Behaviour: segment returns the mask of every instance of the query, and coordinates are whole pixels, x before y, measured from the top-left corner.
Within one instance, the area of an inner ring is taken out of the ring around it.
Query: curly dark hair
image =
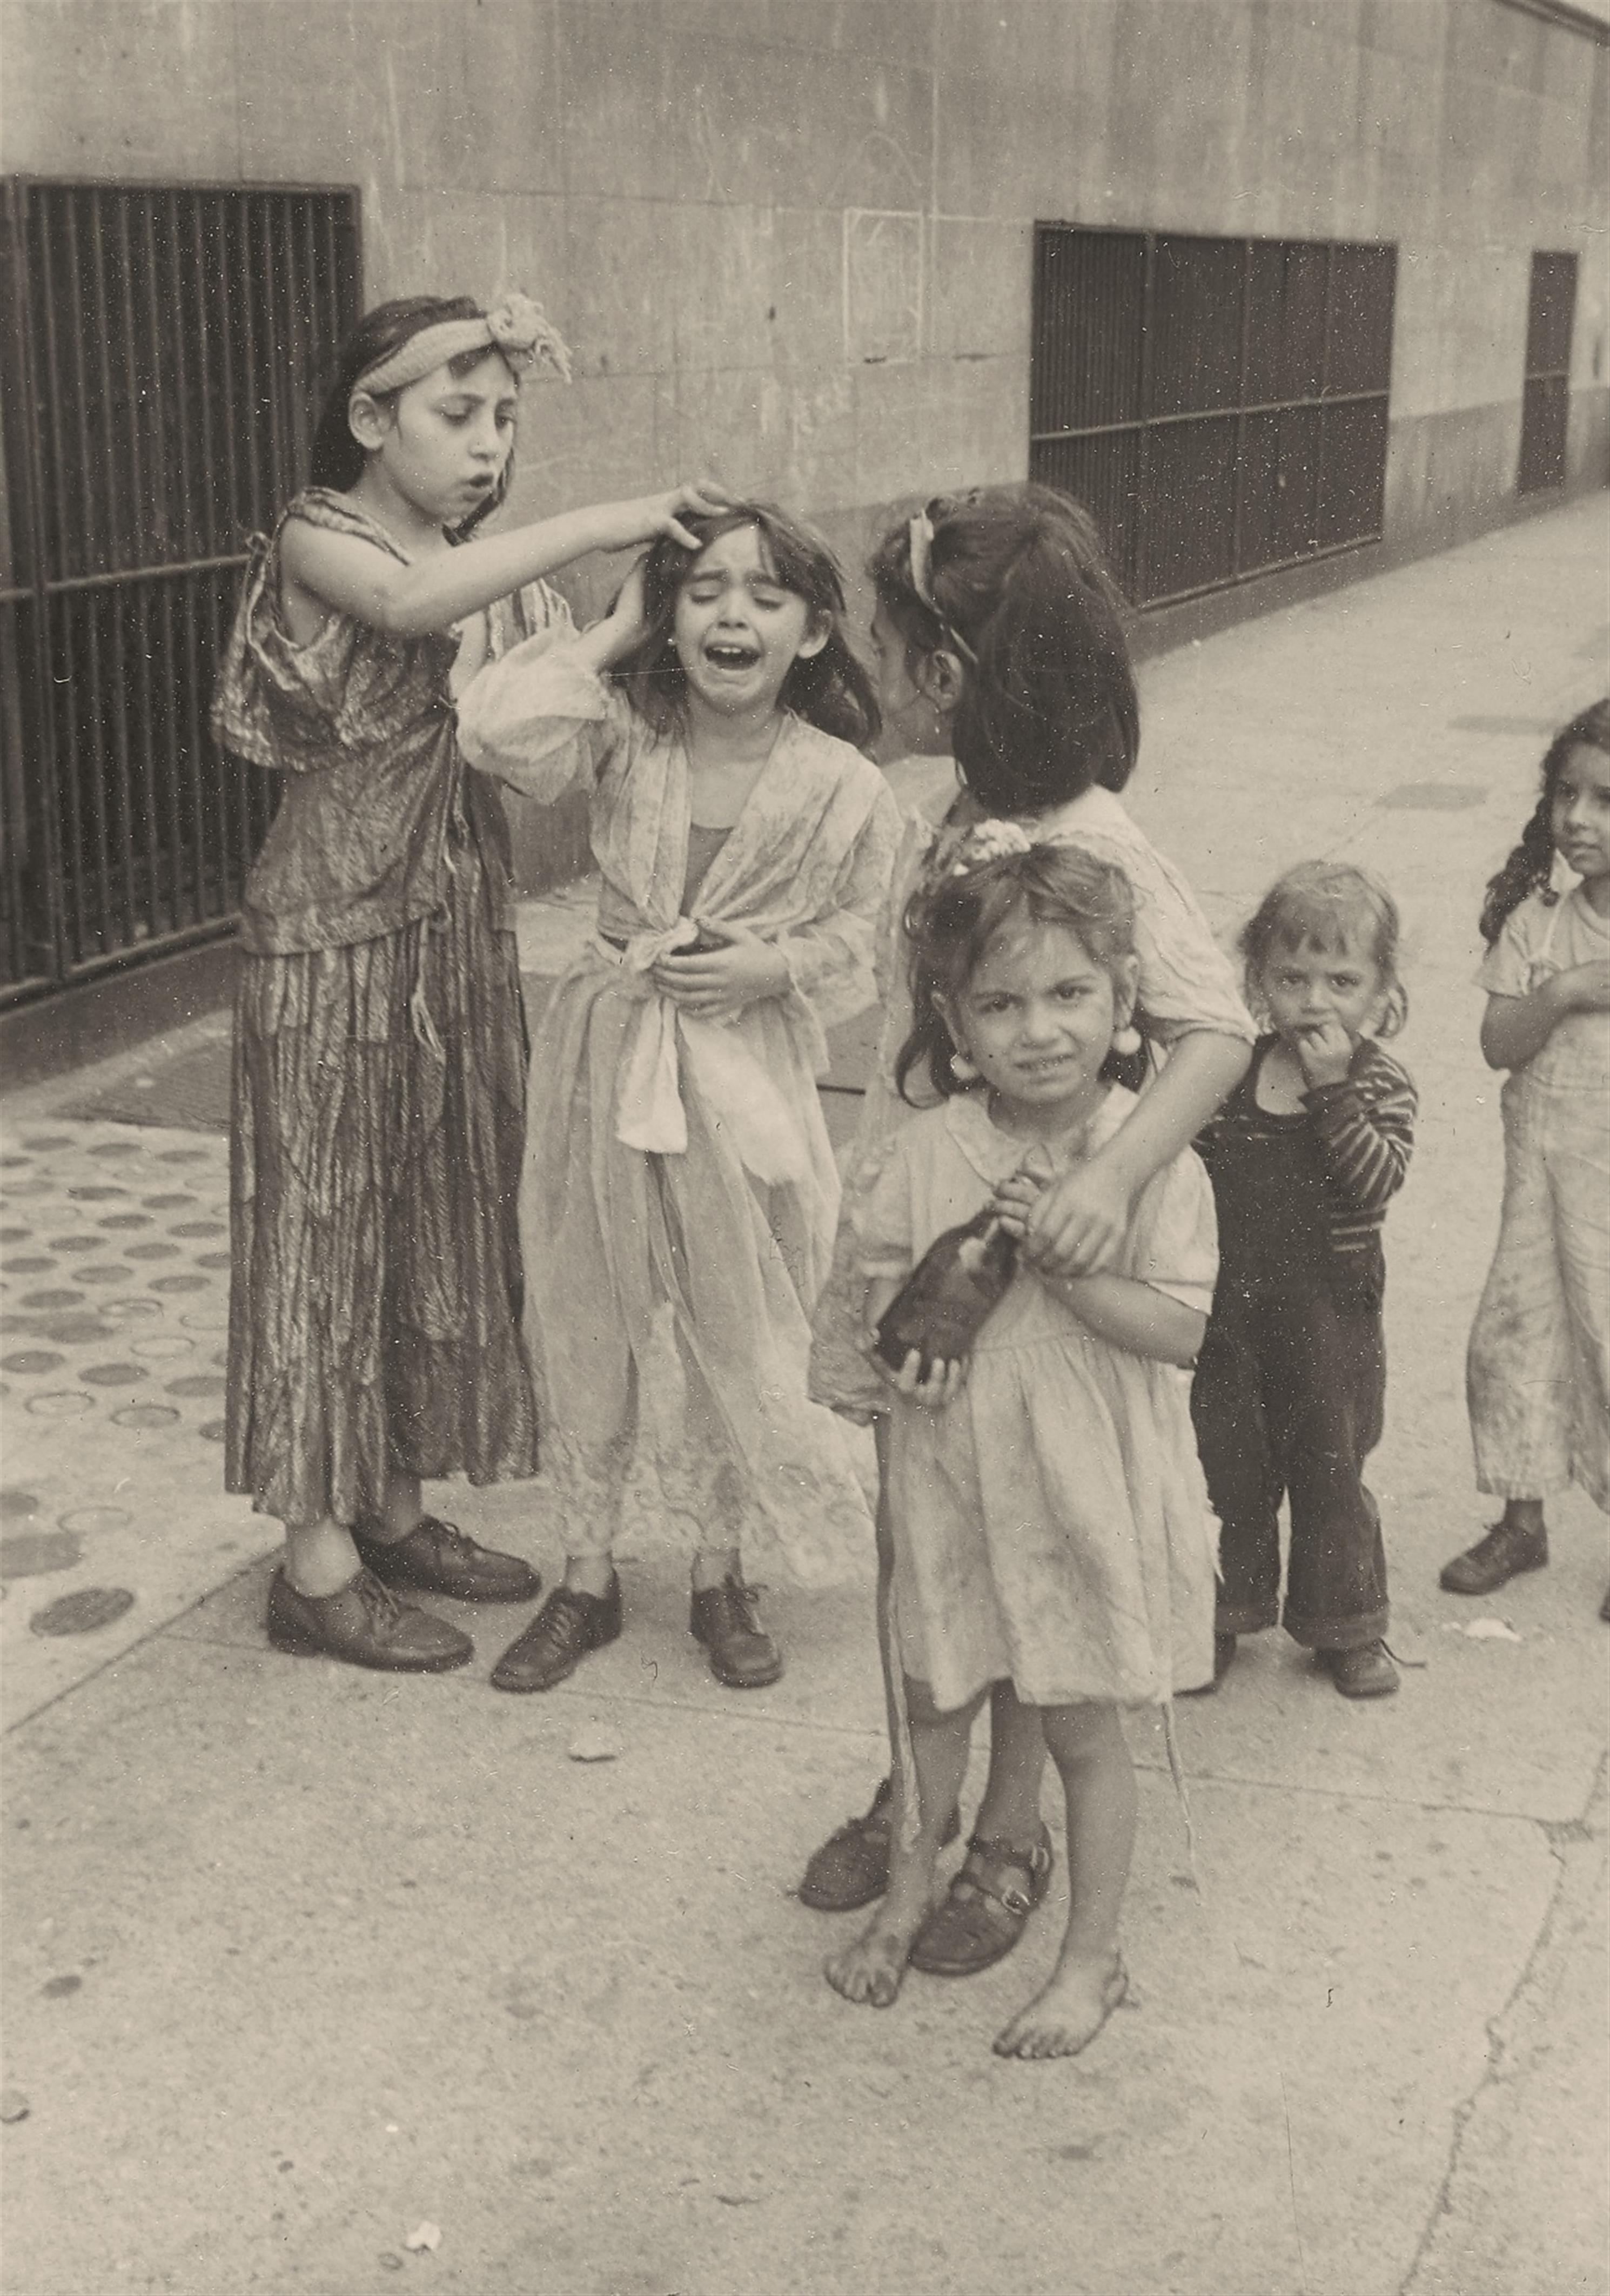
[[[1140,737],[1138,705],[1125,632],[1126,603],[1105,562],[1095,522],[1084,506],[1056,488],[1031,483],[938,498],[926,506],[933,534],[927,575],[932,603],[919,594],[913,580],[908,522],[888,529],[868,564],[875,595],[907,645],[908,660],[949,646],[963,655],[967,674],[951,725],[953,751],[962,775],[986,812],[1028,816],[1066,802],[1093,785],[1120,791],[1135,768]]]
[[[954,1042],[938,1005],[941,998],[954,1007],[996,934],[1018,917],[1073,931],[1095,963],[1112,974],[1120,960],[1134,954],[1134,896],[1123,870],[1076,846],[1047,843],[941,875],[919,889],[908,905],[903,925],[908,940],[913,1027],[896,1062],[896,1087],[908,1102],[908,1081],[924,1065],[932,1091],[943,1098],[973,1087],[957,1079],[949,1065]],[[1110,1080],[1130,1081],[1127,1073],[1106,1068]]]
[[[1508,916],[1535,890],[1549,902],[1558,898],[1549,888],[1555,849],[1552,812],[1558,779],[1571,752],[1581,745],[1610,754],[1610,696],[1585,708],[1557,734],[1541,761],[1540,798],[1516,845],[1504,864],[1488,882],[1479,923],[1482,937],[1490,945],[1496,941]]]
[[[315,430],[310,455],[309,483],[341,493],[350,490],[363,475],[368,457],[349,425],[349,406],[358,378],[425,329],[444,322],[482,317],[481,307],[472,299],[419,296],[391,299],[365,314],[341,344],[333,379]],[[512,448],[495,487],[453,533],[456,539],[464,539],[506,498],[515,461]],[[466,351],[446,363],[456,376],[466,373],[488,357],[489,347]],[[377,406],[385,406],[400,395],[396,392],[374,393]]]
[[[722,536],[748,527],[756,529],[764,564],[778,585],[803,600],[814,618],[830,625],[827,641],[818,652],[797,657],[785,677],[778,701],[819,729],[864,749],[875,739],[883,723],[876,696],[867,673],[850,650],[842,630],[846,604],[841,569],[826,541],[769,500],[737,502],[711,515],[680,512],[681,522],[698,537],[701,552]],[[698,555],[670,537],[661,537],[642,562],[646,636],[608,672],[642,717],[661,734],[681,728],[686,713],[686,678],[675,646],[674,622],[678,594],[698,563]]]

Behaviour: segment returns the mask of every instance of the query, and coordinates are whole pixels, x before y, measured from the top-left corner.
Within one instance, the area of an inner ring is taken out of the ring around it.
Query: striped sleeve
[[[1342,1082],[1316,1088],[1305,1095],[1305,1103],[1317,1132],[1330,1182],[1350,1210],[1378,1220],[1405,1177],[1412,1152],[1418,1096],[1408,1074],[1373,1044],[1368,1044],[1352,1076]]]

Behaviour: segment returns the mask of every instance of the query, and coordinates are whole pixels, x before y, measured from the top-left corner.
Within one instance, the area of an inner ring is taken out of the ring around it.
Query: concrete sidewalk
[[[1483,882],[1520,829],[1548,732],[1606,684],[1606,507],[1601,497],[1154,660],[1142,672],[1146,735],[1133,807],[1227,930],[1289,860],[1345,852],[1382,871],[1404,904],[1412,1021],[1401,1049],[1424,1095],[1416,1170],[1389,1223],[1389,1431],[1372,1476],[1387,1527],[1402,1695],[1352,1708],[1275,1636],[1245,1647],[1219,1697],[1179,1710],[1204,1889],[1195,1894],[1158,1732],[1138,1724],[1143,1830],[1126,1926],[1140,2003],[1072,2066],[1006,2067],[988,2039],[1045,1973],[1066,1907],[1063,1877],[1017,1956],[965,1987],[915,1978],[889,2013],[851,2010],[818,1975],[837,1927],[789,1896],[809,1849],[869,1792],[882,1757],[868,1586],[768,1598],[791,1665],[774,1690],[720,1692],[688,1637],[682,1570],[645,1538],[626,1564],[627,1635],[546,1699],[494,1697],[485,1669],[524,1614],[465,1613],[481,1656],[465,1674],[424,1682],[285,1660],[263,1646],[266,1525],[218,1492],[226,1150],[182,1079],[222,1058],[217,1022],[0,1107],[6,1679],[6,2296],[292,2288],[348,2296],[410,2285],[522,2296],[765,2296],[863,2290],[883,2296],[1557,2296],[1606,2288],[1605,1525],[1576,1494],[1553,1510],[1555,1565],[1475,1605],[1439,1594],[1436,1568],[1480,1528],[1460,1396],[1463,1341],[1495,1231],[1500,1160],[1494,1083],[1475,1049],[1474,916]],[[562,1544],[540,1486],[438,1497],[467,1529],[554,1567]],[[586,915],[563,899],[527,918],[527,963],[540,976]],[[175,1119],[158,1126],[62,1114],[111,1095]],[[619,1739],[612,1762],[566,1758],[590,1723]]]

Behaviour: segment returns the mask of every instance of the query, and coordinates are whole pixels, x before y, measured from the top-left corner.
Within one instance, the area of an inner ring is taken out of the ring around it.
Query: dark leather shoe
[[[1547,1566],[1548,1555],[1546,1532],[1531,1533],[1510,1525],[1499,1519],[1475,1545],[1450,1562],[1440,1573],[1440,1585],[1444,1590],[1467,1595],[1483,1595],[1496,1590],[1516,1575]]]
[[[1400,1688],[1400,1677],[1382,1642],[1375,1641],[1351,1649],[1321,1651],[1318,1655],[1331,1675],[1339,1693],[1350,1698],[1365,1699],[1392,1694]]]
[[[293,1588],[281,1569],[270,1584],[267,1624],[269,1642],[277,1649],[299,1655],[324,1655],[376,1669],[414,1672],[444,1672],[465,1664],[474,1654],[471,1638],[432,1613],[401,1603],[366,1569],[331,1597],[310,1598]]]
[[[353,1537],[361,1560],[377,1578],[395,1589],[437,1593],[467,1602],[517,1602],[533,1600],[541,1590],[540,1576],[522,1558],[482,1547],[455,1525],[427,1515],[403,1538],[386,1542],[355,1528]]]
[[[796,1893],[801,1902],[815,1910],[834,1913],[855,1911],[875,1901],[887,1889],[891,1835],[891,1784],[887,1777],[881,1782],[868,1812],[848,1821],[812,1854]],[[941,1839],[948,1846],[959,1834],[959,1814],[953,1810]]]
[[[918,1932],[910,1955],[910,1965],[924,1972],[951,1977],[965,1977],[991,1966],[1016,1948],[1031,1915],[1043,1900],[1051,1881],[1055,1860],[1048,1833],[1042,1824],[1039,1842],[1031,1849],[1019,1849],[1006,1841],[971,1837],[965,1860],[950,1884],[949,1892],[931,1913]]]
[[[490,1676],[492,1686],[508,1692],[527,1693],[548,1690],[571,1677],[584,1656],[613,1642],[621,1633],[622,1611],[619,1578],[612,1576],[609,1593],[598,1597],[563,1585],[554,1589],[533,1620],[500,1657]]]
[[[730,1687],[760,1687],[776,1683],[784,1672],[784,1660],[776,1644],[760,1625],[756,1608],[760,1590],[729,1576],[716,1588],[693,1591],[690,1605],[690,1633],[707,1649],[711,1670],[719,1681]]]

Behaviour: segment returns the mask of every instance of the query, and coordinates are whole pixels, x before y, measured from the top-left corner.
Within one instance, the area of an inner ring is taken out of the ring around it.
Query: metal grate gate
[[[360,290],[357,196],[347,191],[72,184],[14,178],[6,181],[0,284],[12,321],[0,357],[0,1002],[228,929],[245,873],[274,810],[273,784],[219,758],[206,730],[211,682],[250,530],[268,525],[303,471],[316,392],[357,309]]]
[[[1577,256],[1570,252],[1534,252],[1532,258],[1517,492],[1532,492],[1563,485],[1566,480],[1570,364],[1577,283]]]
[[[1220,239],[1042,225],[1036,230],[1030,474],[1079,496],[1095,514],[1120,580],[1137,603],[1162,604],[1378,537],[1383,516],[1396,250],[1385,245]]]

